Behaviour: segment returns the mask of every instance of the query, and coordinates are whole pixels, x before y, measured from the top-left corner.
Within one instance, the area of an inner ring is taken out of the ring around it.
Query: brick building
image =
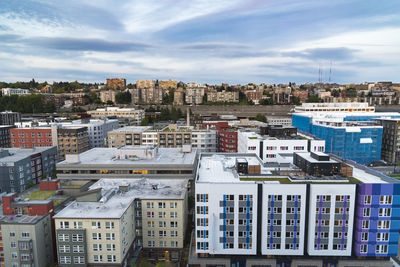
[[[34,127],[30,128],[14,128],[10,129],[10,137],[11,147],[29,148],[38,147],[46,147],[53,146],[52,135],[52,131],[50,127]]]
[[[118,89],[122,90],[126,88],[126,79],[122,78],[107,78],[106,81],[106,86],[107,88],[116,90]]]

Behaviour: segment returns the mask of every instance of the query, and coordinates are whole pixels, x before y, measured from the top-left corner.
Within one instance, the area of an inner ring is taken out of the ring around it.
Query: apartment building
[[[293,156],[293,153],[298,152],[325,152],[325,141],[304,136],[305,135],[285,136],[277,136],[261,135],[252,131],[240,130],[238,132],[238,153],[254,153],[259,156],[264,163],[281,162],[289,156]]]
[[[16,216],[12,215],[0,215],[0,231],[2,239],[1,244],[3,259],[1,266],[12,267],[26,267],[45,266],[54,262],[52,233],[50,213],[40,216],[20,215]]]
[[[158,86],[161,88],[168,90],[169,89],[177,89],[178,85],[178,82],[174,80],[159,80],[158,82]]]
[[[88,150],[89,148],[89,140],[87,127],[76,126],[72,126],[67,128],[61,128],[57,129],[57,138],[58,156],[58,160],[64,160],[66,154],[79,154]]]
[[[53,141],[52,135],[52,131],[51,127],[32,127],[28,128],[13,128],[9,130],[10,136],[11,147],[22,148],[47,147],[55,145]]]
[[[26,95],[30,94],[30,91],[28,89],[14,88],[3,88],[2,87],[1,92],[3,96],[20,95]]]
[[[0,192],[20,192],[24,191],[28,183],[32,182],[35,184],[44,176],[50,176],[55,168],[55,166],[57,155],[57,147],[37,147],[39,148],[28,149],[16,148],[0,149],[0,177],[3,177],[0,181]]]
[[[56,229],[58,262],[60,266],[127,266],[130,256],[138,249],[142,248],[147,257],[151,258],[176,261],[182,256],[183,243],[186,223],[186,209],[187,181],[181,180],[111,179],[102,179],[90,187],[89,191],[77,196],[76,200],[54,216]]]
[[[100,100],[104,103],[108,103],[106,102],[110,101],[114,103],[117,101],[115,101],[115,97],[117,92],[113,90],[107,90],[105,91],[100,91]]]
[[[230,91],[222,90],[224,91],[209,90],[207,93],[207,101],[210,102],[239,102],[239,92],[237,91]]]
[[[106,87],[111,89],[116,90],[118,89],[121,90],[126,88],[126,79],[124,78],[107,78],[106,81]]]
[[[231,152],[237,152],[238,141],[237,130],[238,129],[232,128],[230,127],[227,121],[203,121],[201,127],[204,129],[212,129],[217,131],[217,142],[218,146],[217,151],[220,152],[230,153]]]
[[[145,111],[141,109],[129,108],[107,107],[105,108],[99,108],[95,110],[88,111],[87,113],[91,115],[94,118],[115,117],[120,121],[124,122],[127,120],[128,125],[140,125],[142,120],[145,116]]]
[[[0,113],[0,125],[13,125],[17,122],[20,122],[21,120],[21,116],[19,112],[5,111],[1,112]]]
[[[125,127],[117,129],[108,133],[108,147],[118,147],[126,145],[139,146],[156,146],[164,148],[179,148],[186,144],[188,144],[202,152],[217,152],[217,130],[196,130],[190,127],[179,127],[175,124],[172,124],[160,130],[153,130],[152,127],[145,126],[131,127]]]
[[[187,87],[185,91],[185,100],[187,104],[193,104],[197,105],[202,103],[205,92],[205,88],[203,87]]]
[[[389,163],[398,164],[400,160],[400,118],[396,119],[379,119],[377,120],[383,128],[382,139],[382,147],[381,156],[383,160]]]
[[[179,88],[174,92],[173,105],[180,106],[184,104],[184,93],[183,88],[179,87],[181,88]]]
[[[126,146],[117,148],[95,148],[76,155],[66,155],[66,160],[62,161],[57,164],[57,177],[62,180],[64,179],[89,180],[97,180],[103,178],[136,178],[140,177],[153,178],[184,178],[193,179],[195,173],[197,149],[193,149],[189,146],[184,146],[181,148],[159,148],[155,146],[144,146],[140,147]]]
[[[99,147],[105,147],[107,139],[107,133],[115,129],[119,128],[118,120],[114,119],[108,119],[104,120],[96,119],[83,119],[79,120],[75,120],[71,122],[67,122],[59,123],[62,128],[77,127],[75,126],[87,127],[88,131],[89,143],[90,148]]]
[[[10,129],[17,127],[13,125],[0,125],[0,148],[6,148],[10,147],[11,143],[10,140]]]
[[[371,106],[370,107],[368,103],[356,102],[342,102],[338,103],[304,103],[303,102],[301,106],[296,106],[294,110],[296,113],[307,112],[375,112],[375,107]]]
[[[353,171],[351,179],[340,176],[326,176],[316,177],[308,174],[302,175],[275,175],[273,169],[264,167],[261,159],[255,155],[243,154],[224,154],[201,154],[196,177],[195,196],[195,230],[193,234],[189,259],[189,266],[307,266],[391,266],[390,257],[397,255],[398,245],[400,194],[400,185],[398,181],[365,167],[361,168],[352,164]]]

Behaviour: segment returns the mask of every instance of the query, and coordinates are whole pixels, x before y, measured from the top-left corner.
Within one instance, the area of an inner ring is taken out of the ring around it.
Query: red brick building
[[[16,128],[10,129],[10,139],[11,147],[29,148],[38,147],[53,146],[52,137],[52,132],[50,127],[35,127],[33,128]]]
[[[52,200],[27,200],[29,201],[20,200],[17,193],[10,193],[2,197],[3,214],[6,215],[17,215],[17,214],[33,216],[39,216],[44,215],[48,213],[53,213],[54,206]]]
[[[201,127],[205,128],[209,127],[211,129],[216,129],[217,131],[218,137],[217,135],[218,141],[218,152],[230,153],[234,153],[237,152],[238,142],[237,130],[229,128],[229,126],[228,122],[224,121],[220,121],[216,122],[203,122]]]

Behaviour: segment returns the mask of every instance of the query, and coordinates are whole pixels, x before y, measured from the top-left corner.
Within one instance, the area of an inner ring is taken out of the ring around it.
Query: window
[[[105,222],[105,228],[108,229],[114,229],[114,222]]]
[[[208,194],[197,194],[196,197],[197,202],[208,202]],[[177,202],[170,202],[170,208],[176,208],[177,206]]]
[[[382,242],[387,241],[389,241],[389,233],[377,233],[376,241]]]
[[[178,231],[177,231],[173,230],[175,231],[170,231],[171,237],[178,237]],[[207,234],[207,236],[204,238],[208,238],[208,234],[208,230],[204,230]]]
[[[92,233],[92,239],[95,240],[101,240],[101,233]]]
[[[58,236],[58,240],[62,242],[68,242],[69,240],[69,235],[65,234],[59,234]]]
[[[362,223],[362,229],[369,229],[369,221],[363,220]]]
[[[106,240],[115,240],[115,234],[113,233],[106,233]]]
[[[13,252],[11,253],[12,259],[17,259],[18,257],[18,253],[17,252]]]
[[[166,231],[164,230],[160,231],[159,232],[159,237],[166,237]]]
[[[71,257],[69,256],[60,256],[60,264],[71,264]]]
[[[178,247],[178,241],[171,241],[171,247]]]
[[[208,206],[197,206],[197,214],[208,214]]]
[[[93,261],[96,262],[102,262],[102,255],[93,255]]]
[[[77,264],[83,264],[85,263],[84,258],[83,256],[74,256],[74,263]]]
[[[158,208],[166,208],[166,206],[165,202],[158,202]]]
[[[73,252],[76,253],[82,253],[84,252],[83,245],[73,245]]]
[[[376,253],[379,254],[386,254],[388,251],[388,245],[376,245]]]
[[[379,208],[379,217],[390,217],[391,215],[391,208]]]
[[[83,242],[83,234],[73,234],[72,237],[72,241],[75,242]]]
[[[166,213],[164,212],[159,212],[158,214],[158,218],[165,218],[166,217]]]
[[[370,233],[365,232],[361,233],[361,241],[368,241],[369,234]]]
[[[363,216],[365,217],[369,217],[370,215],[370,208],[363,208]]]
[[[390,221],[378,221],[378,229],[390,229]]]
[[[177,218],[178,216],[177,212],[170,212],[170,218]]]
[[[178,222],[174,221],[171,221],[170,223],[170,227],[174,228],[178,227]]]
[[[147,234],[148,237],[154,237],[154,230],[149,230]]]
[[[362,244],[360,247],[360,253],[367,253],[367,248],[369,247],[365,244]]]
[[[100,222],[97,222],[93,221],[92,224],[92,229],[101,229],[101,225]]]
[[[74,224],[74,229],[82,229],[83,227],[83,223],[79,221],[75,221]]]
[[[165,241],[159,241],[159,246],[162,247],[166,247],[167,242]]]
[[[10,247],[12,248],[16,248],[16,242],[11,242]]]
[[[149,210],[149,208],[154,208],[154,203],[152,202],[146,202],[146,206]]]
[[[28,232],[22,232],[21,235],[23,237],[29,237],[30,235],[30,233]]]
[[[380,196],[380,204],[383,204],[388,205],[392,204],[392,196],[388,195],[383,195],[385,196]]]
[[[102,249],[102,245],[100,244],[93,244],[93,251],[101,251]]]
[[[116,255],[107,255],[107,262],[116,262]]]
[[[166,227],[166,222],[164,221],[159,221],[159,227]]]
[[[14,232],[10,232],[10,237],[15,237],[16,235],[16,233]]]
[[[69,222],[67,221],[60,221],[60,228],[63,229],[69,229]]]
[[[154,221],[148,221],[147,224],[148,227],[156,227],[154,225]]]
[[[371,204],[371,197],[369,194],[368,196],[364,196],[364,204],[368,204],[367,205]]]
[[[153,240],[149,241],[148,242],[148,247],[154,247],[155,245],[155,241]]]
[[[116,249],[116,245],[114,244],[108,244],[106,245],[107,251],[115,251]]]
[[[62,253],[69,253],[70,251],[70,246],[66,245],[60,245],[59,248],[59,252]]]
[[[147,212],[147,218],[154,218],[154,212]]]

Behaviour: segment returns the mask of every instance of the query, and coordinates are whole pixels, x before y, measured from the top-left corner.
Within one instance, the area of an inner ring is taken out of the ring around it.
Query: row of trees
[[[25,95],[21,96],[15,95],[10,96],[0,96],[0,111],[10,110],[23,113],[51,113],[56,111],[55,104],[51,102],[45,101],[42,95]]]

